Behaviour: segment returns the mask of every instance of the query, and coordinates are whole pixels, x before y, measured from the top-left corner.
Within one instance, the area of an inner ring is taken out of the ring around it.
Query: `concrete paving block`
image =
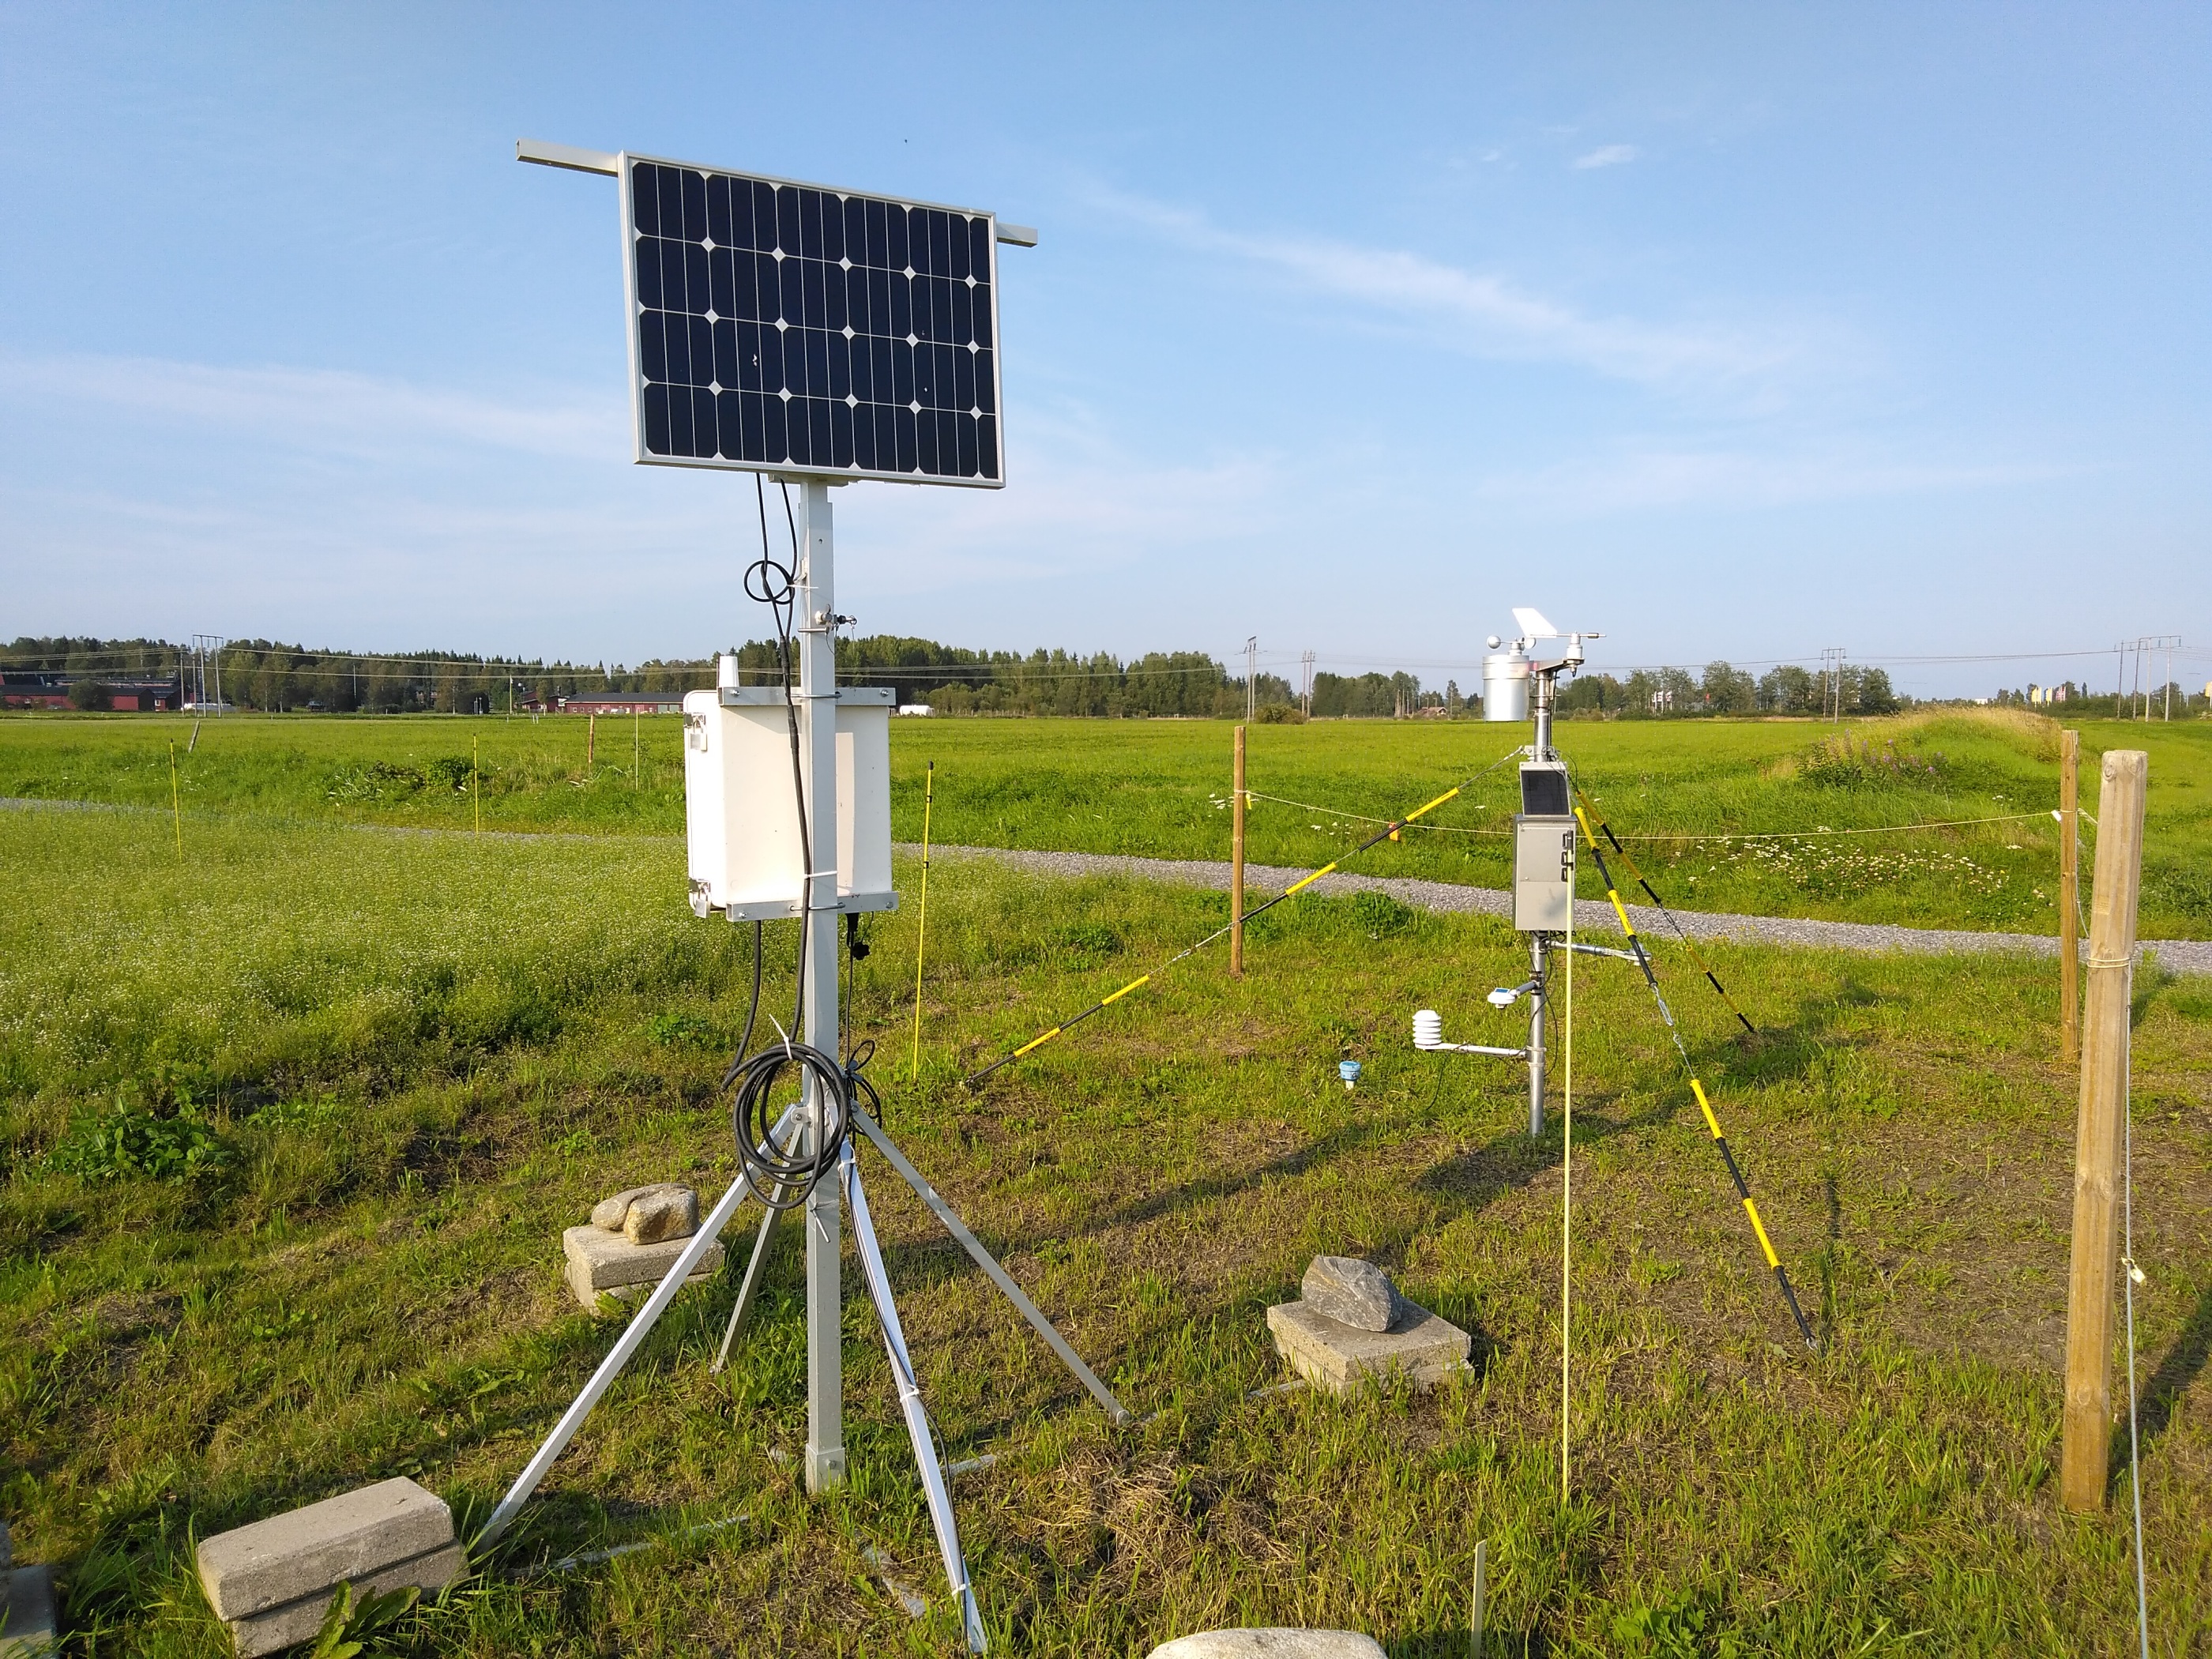
[[[609,1300],[623,1304],[632,1304],[641,1302],[657,1288],[658,1280],[619,1286],[596,1291],[578,1285],[575,1276],[572,1273],[569,1279],[570,1288],[587,1311],[599,1313],[601,1302]],[[682,1286],[685,1290],[713,1283],[718,1275],[714,1273],[703,1272],[689,1275]]]
[[[337,1587],[336,1581],[312,1595],[252,1616],[230,1621],[236,1650],[241,1659],[252,1659],[313,1638],[321,1628]],[[411,1585],[432,1594],[459,1577],[466,1565],[464,1551],[456,1544],[343,1580],[351,1583],[356,1602],[366,1594],[380,1594]]]
[[[218,1616],[234,1622],[317,1595],[325,1601],[340,1581],[356,1581],[381,1569],[447,1549],[456,1540],[451,1514],[444,1502],[410,1480],[398,1477],[206,1539],[198,1547],[198,1566],[202,1583]]]
[[[51,1566],[38,1565],[11,1569],[4,1574],[4,1604],[0,1606],[0,1659],[46,1659],[58,1651],[58,1634]]]
[[[1467,1332],[1407,1300],[1397,1328],[1380,1333],[1358,1329],[1335,1321],[1302,1301],[1270,1306],[1266,1317],[1279,1353],[1314,1385],[1342,1395],[1365,1376],[1403,1371],[1417,1387],[1425,1388],[1466,1367],[1472,1340]]]
[[[689,1238],[675,1238],[647,1244],[633,1244],[619,1234],[586,1225],[567,1228],[562,1234],[563,1250],[572,1285],[594,1291],[609,1291],[623,1285],[659,1281],[690,1243]],[[723,1247],[719,1240],[711,1244],[694,1269],[695,1274],[718,1271],[723,1260]]]
[[[1350,1632],[1275,1627],[1206,1632],[1176,1638],[1152,1649],[1148,1659],[1384,1659],[1384,1650],[1370,1638]]]

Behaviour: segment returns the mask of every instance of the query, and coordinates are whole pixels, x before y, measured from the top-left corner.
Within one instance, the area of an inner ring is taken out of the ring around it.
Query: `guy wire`
[[[1058,1037],[1121,998],[1135,991],[1206,946],[1228,934],[1239,921],[1246,925],[1383,841],[1395,839],[1405,827],[1456,797],[1488,774],[1524,752],[1518,745],[1487,766],[1401,817],[1388,821],[1381,830],[1345,854],[1297,881],[1280,894],[1195,941],[1159,965],[1080,1012],[1043,1031],[1027,1042],[963,1079],[963,1087],[973,1088],[997,1071]]]
[[[1711,1135],[1737,1190],[1765,1261],[1774,1273],[1783,1296],[1808,1346],[1818,1353],[1819,1342],[1801,1309],[1785,1269],[1773,1249],[1742,1173],[1735,1161],[1680,1036],[1641,939],[1630,921],[1583,806],[1575,809],[1607,888],[1607,895],[1649,986]]]
[[[1716,973],[1649,882],[1604,818],[1598,817],[1598,828],[1653,904],[1659,909],[1709,981],[1747,1031],[1756,1038],[1757,1030],[1719,981]],[[1574,793],[1590,815],[1597,810],[1577,782]],[[1587,836],[1589,830],[1589,817],[1584,816],[1583,827]],[[1624,912],[1622,918],[1624,927],[1627,926]]]

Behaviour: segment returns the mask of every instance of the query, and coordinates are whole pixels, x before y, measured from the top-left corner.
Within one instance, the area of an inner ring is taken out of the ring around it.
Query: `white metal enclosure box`
[[[1577,847],[1576,823],[1571,815],[1520,814],[1515,817],[1514,927],[1522,932],[1564,933],[1569,931]]]
[[[687,842],[690,905],[700,917],[721,910],[733,922],[799,916],[805,900],[788,710],[781,686],[727,686],[688,693],[684,699]],[[837,834],[836,848],[813,848],[817,873],[835,868],[836,904],[830,904],[828,884],[817,884],[817,910],[893,910],[889,796],[889,725],[895,690],[873,687],[842,689],[836,697]]]

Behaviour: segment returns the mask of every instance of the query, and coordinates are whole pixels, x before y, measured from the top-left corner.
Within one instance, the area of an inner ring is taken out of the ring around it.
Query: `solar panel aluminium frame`
[[[625,333],[635,458],[637,464],[710,470],[757,471],[772,477],[819,478],[838,483],[865,479],[907,484],[1004,489],[1008,473],[1002,376],[1004,352],[1000,327],[999,222],[995,213],[953,204],[846,189],[814,181],[789,179],[623,150],[615,157],[625,308]],[[971,477],[780,462],[759,463],[720,458],[652,454],[647,448],[643,370],[635,248],[636,233],[632,186],[633,166],[639,163],[760,181],[768,185],[898,204],[902,207],[943,211],[986,221],[991,292],[992,383],[998,435],[998,476]]]

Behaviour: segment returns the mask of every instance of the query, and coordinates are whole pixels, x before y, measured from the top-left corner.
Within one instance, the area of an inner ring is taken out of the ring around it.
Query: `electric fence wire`
[[[1253,910],[1231,916],[1231,921],[1188,945],[1152,969],[963,1079],[963,1088],[974,1088],[1000,1069],[1019,1060],[1138,989],[1243,924],[1253,921],[1385,840],[1397,840],[1403,830],[1427,813],[1456,798],[1483,778],[1524,752],[1524,747],[1517,745],[1485,768],[1403,817],[1385,822],[1382,830],[1337,859],[1316,870]],[[1232,895],[1232,912],[1240,896]]]
[[[2146,1565],[2144,1549],[2137,1395],[2134,1290],[2146,1277],[2132,1255],[2132,1152],[2131,1032],[2129,1022],[2123,1022],[2120,1036],[2123,1081],[2121,1108],[2124,1133],[2123,1160],[2123,1285],[2126,1335],[2130,1456],[2134,1556],[2141,1659],[2149,1659]],[[2133,957],[2122,966],[2126,975],[2122,999],[2124,1006],[2132,1006]]]
[[[1645,834],[1616,837],[1608,831],[1608,839],[1626,856],[1619,843],[1623,840],[1652,843],[1703,843],[1816,839],[1837,836],[1914,833],[1927,830],[2038,819],[2045,815],[2033,811],[1966,819],[1845,829],[1820,829],[1811,831],[1693,834]],[[1291,806],[1346,822],[1382,823],[1389,820],[1249,790],[1245,791],[1248,801],[1263,800]],[[1512,830],[1433,824],[1414,826],[1431,832],[1494,837],[1511,836]]]

